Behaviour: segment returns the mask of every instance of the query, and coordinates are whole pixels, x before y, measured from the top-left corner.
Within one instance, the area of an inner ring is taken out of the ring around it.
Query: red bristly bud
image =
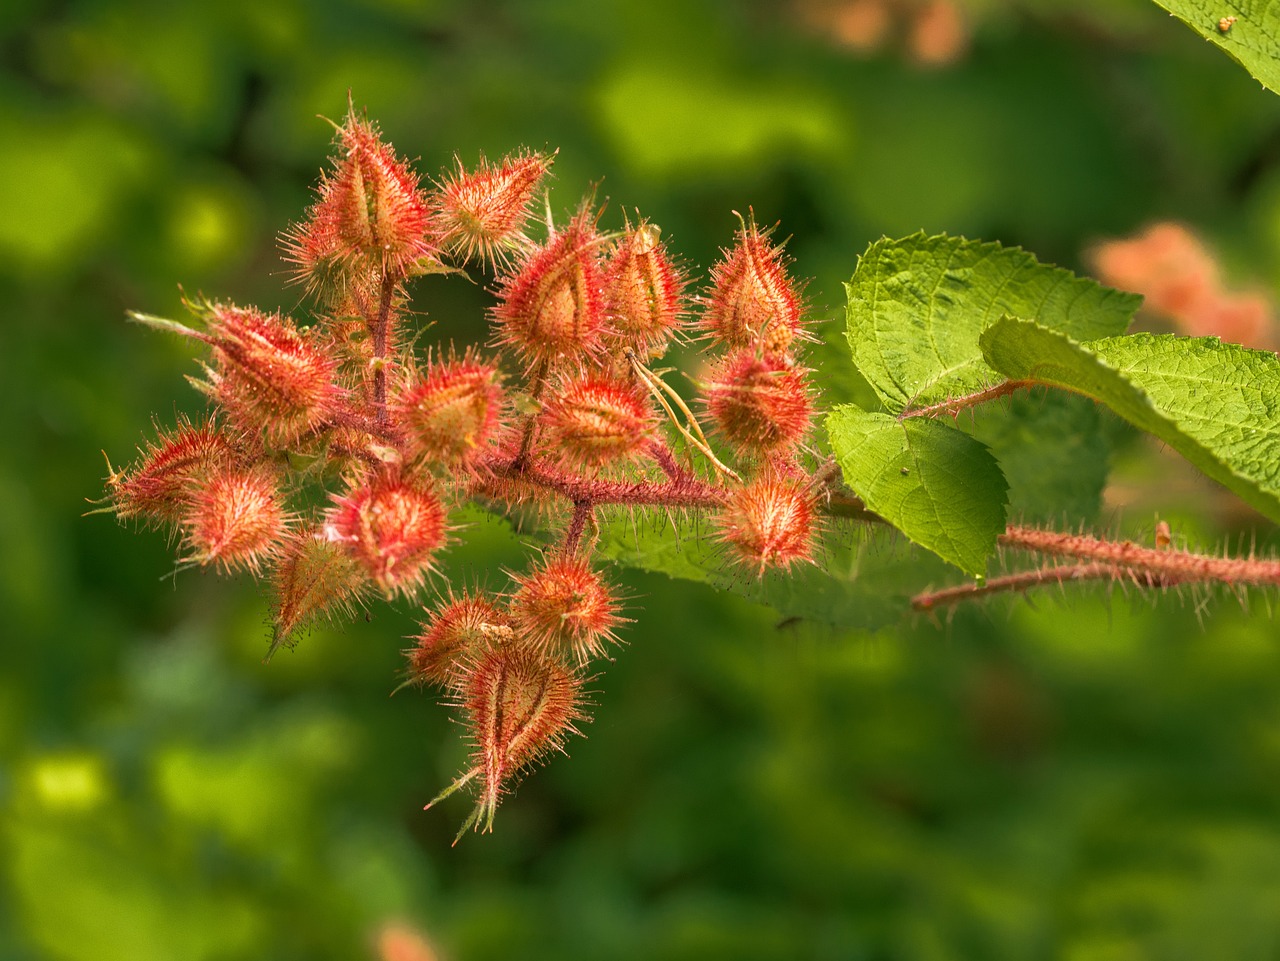
[[[341,544],[329,540],[318,527],[297,532],[287,539],[281,551],[282,557],[273,576],[274,604],[274,629],[273,646],[291,643],[290,638],[298,628],[322,616],[350,615],[354,603],[366,589],[367,579],[362,568]]]
[[[215,564],[224,571],[242,569],[258,574],[263,563],[278,557],[289,519],[281,503],[275,474],[265,467],[241,468],[221,467],[194,493],[182,520],[186,544],[190,550],[191,560],[203,564]]]
[[[324,174],[317,189],[319,197],[306,222],[296,226],[283,238],[287,259],[297,266],[297,277],[313,288],[343,288],[352,277],[374,270],[395,275],[406,273],[416,262],[433,255],[432,216],[427,197],[419,188],[419,177],[380,139],[376,126],[356,116],[353,106],[336,137],[340,153],[333,159],[334,169]]]
[[[713,289],[705,299],[705,310],[697,322],[712,338],[732,348],[757,346],[769,353],[787,352],[795,337],[804,335],[799,298],[786,273],[781,246],[772,246],[752,221],[737,232],[735,244],[712,270]]]
[[[642,221],[634,228],[629,228],[615,249],[606,269],[605,286],[605,304],[610,326],[609,334],[646,357],[661,356],[672,335],[680,328],[682,321],[682,297],[685,279],[672,265],[660,240],[660,229],[655,225]]]
[[[712,372],[704,388],[706,407],[720,434],[741,453],[768,453],[792,448],[801,441],[809,428],[814,412],[805,372],[781,354],[762,354],[754,348],[746,348],[725,358]]]
[[[562,751],[567,736],[578,732],[574,724],[583,719],[581,677],[554,658],[526,647],[504,645],[480,650],[468,664],[458,682],[459,701],[476,746],[473,771],[459,782],[477,774],[480,778],[480,797],[475,811],[462,830],[471,825],[491,831],[494,812],[505,788],[519,773],[551,751]]]
[[[209,421],[195,426],[183,419],[172,431],[160,433],[155,443],[149,444],[142,457],[134,466],[122,473],[112,472],[108,478],[111,500],[119,519],[139,517],[151,523],[177,523],[184,514],[195,491],[205,484],[215,469],[233,464],[235,459],[230,443]]]
[[[548,400],[539,418],[544,430],[541,447],[567,467],[594,470],[626,460],[641,451],[656,423],[648,397],[632,385],[596,375],[584,375],[563,384]]]
[[[493,313],[499,343],[512,347],[529,365],[580,360],[598,350],[605,315],[602,293],[602,272],[599,261],[601,240],[590,212],[584,209],[562,230],[553,234],[544,245],[530,251],[515,272],[503,278]]]
[[[311,329],[299,331],[290,319],[277,314],[267,315],[257,309],[215,304],[201,309],[208,326],[207,340],[214,348],[214,367],[208,370],[208,391],[238,426],[265,439],[270,444],[287,447],[321,425],[341,405],[342,391],[335,383],[337,364]]]
[[[409,457],[440,463],[466,465],[480,455],[498,431],[503,399],[498,368],[467,355],[461,358],[429,363],[425,373],[414,372],[407,377],[392,405],[393,420],[401,429]]]
[[[511,618],[493,602],[484,597],[463,593],[460,598],[449,597],[448,602],[433,612],[415,640],[415,646],[407,652],[411,679],[446,687],[452,683],[468,659],[478,657],[485,648],[511,642],[515,636]]]
[[[350,488],[344,496],[334,496],[334,505],[325,514],[324,537],[343,545],[388,597],[397,593],[408,595],[417,590],[431,571],[434,556],[447,540],[446,514],[439,496],[430,488],[393,478],[375,478]]]
[[[491,164],[482,155],[476,169],[468,173],[456,156],[457,172],[445,177],[437,192],[442,247],[465,262],[474,258],[493,264],[506,264],[509,253],[527,247],[530,241],[524,232],[534,191],[550,167],[553,158],[537,153],[510,154],[498,165]]]
[[[795,562],[811,562],[814,548],[816,501],[806,479],[765,474],[736,490],[715,521],[718,537],[732,548],[737,559],[753,567],[761,577],[767,567],[790,568]]]
[[[541,566],[522,576],[515,576],[517,590],[511,595],[510,612],[519,635],[541,649],[557,654],[566,654],[581,664],[602,653],[606,642],[617,640],[612,631],[623,620],[619,615],[620,605],[612,590],[591,568],[587,560],[576,556],[561,556],[548,557]]]

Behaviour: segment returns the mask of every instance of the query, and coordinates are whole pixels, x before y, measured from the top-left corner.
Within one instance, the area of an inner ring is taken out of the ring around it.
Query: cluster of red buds
[[[451,171],[427,186],[354,109],[336,132],[336,153],[306,218],[282,238],[286,257],[317,307],[311,323],[221,302],[192,302],[195,327],[138,314],[134,319],[202,341],[210,351],[197,385],[211,400],[208,416],[161,431],[131,467],[108,475],[111,510],[176,532],[184,563],[249,572],[273,585],[274,646],[292,643],[299,630],[318,617],[346,616],[372,597],[422,599],[442,552],[459,533],[449,513],[469,501],[500,511],[527,504],[538,508],[552,543],[502,589],[436,587],[407,658],[408,681],[437,686],[460,712],[475,746],[470,766],[441,797],[467,784],[477,789],[477,806],[464,827],[489,828],[499,800],[521,774],[562,745],[584,716],[584,686],[594,663],[608,659],[624,617],[621,599],[592,561],[601,511],[646,509],[706,513],[727,560],[755,576],[812,559],[822,481],[804,466],[816,405],[799,350],[808,339],[801,301],[779,246],[746,218],[699,296],[662,243],[658,227],[640,216],[606,232],[590,199],[560,225],[531,230],[531,212],[554,156],[529,151]],[[418,348],[406,285],[421,274],[462,271],[469,263],[496,272],[488,349]],[[713,357],[691,377],[697,414],[655,366],[673,342],[701,338]]]

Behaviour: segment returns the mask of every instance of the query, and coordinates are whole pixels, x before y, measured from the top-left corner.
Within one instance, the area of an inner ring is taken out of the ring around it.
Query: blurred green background
[[[521,146],[560,148],[552,206],[565,211],[594,182],[613,212],[638,206],[691,263],[709,265],[747,207],[781,228],[816,315],[835,319],[857,254],[874,238],[926,228],[1015,243],[1077,270],[1087,244],[1172,216],[1210,235],[1234,278],[1280,291],[1280,101],[1162,11],[1140,0],[988,0],[963,4],[967,41],[946,64],[920,64],[893,6],[888,39],[866,51],[845,3],[683,0],[513,2],[446,0],[151,2],[144,0],[6,0],[0,18],[0,303],[0,957],[17,961],[426,958],[477,959],[1255,959],[1280,957],[1280,647],[1268,600],[1137,599],[1098,592],[992,603],[866,637],[779,626],[770,612],[695,585],[623,571],[636,618],[624,650],[595,685],[596,722],[500,810],[495,833],[448,846],[466,803],[420,808],[464,764],[465,748],[447,710],[412,692],[390,698],[414,612],[378,605],[367,622],[318,631],[265,665],[266,607],[251,583],[188,571],[171,580],[171,544],[85,512],[102,492],[102,449],[126,463],[150,421],[197,408],[189,346],[124,323],[128,307],[177,317],[182,289],[291,311],[274,238],[301,212],[323,160],[349,90],[423,172]],[[1208,488],[1187,481],[1104,519],[1118,530],[1153,526],[1155,511],[1211,544],[1261,523],[1203,510]],[[480,339],[484,288],[428,281],[420,300],[445,331]],[[461,580],[519,562],[520,547],[495,526],[477,529],[450,564]]]

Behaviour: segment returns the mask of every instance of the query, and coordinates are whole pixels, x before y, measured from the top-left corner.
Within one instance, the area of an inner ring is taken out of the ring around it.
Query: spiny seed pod
[[[294,532],[285,542],[273,578],[273,647],[292,643],[290,639],[300,627],[318,618],[337,615],[350,616],[354,605],[366,590],[367,578],[363,569],[341,544],[328,539],[319,527]]]
[[[728,356],[713,370],[704,388],[706,407],[720,434],[741,453],[769,453],[794,447],[802,440],[809,427],[814,414],[808,383],[803,371],[781,354],[763,354],[754,348],[746,348]]]
[[[392,405],[393,419],[402,429],[406,451],[410,457],[438,463],[465,465],[482,453],[498,431],[503,398],[497,366],[483,363],[468,355],[458,359],[429,363],[425,372],[412,372],[404,381]]]
[[[257,574],[264,563],[278,556],[289,519],[281,503],[275,474],[266,467],[245,468],[230,466],[217,469],[192,498],[181,522],[191,561],[202,564],[215,564],[224,571],[245,570]]]
[[[794,563],[811,561],[814,547],[816,504],[814,496],[805,479],[765,474],[736,490],[715,520],[718,538],[731,548],[737,559],[754,568],[761,577],[767,567],[789,569]]]
[[[214,366],[208,370],[208,392],[227,412],[232,421],[247,431],[260,434],[270,445],[289,446],[320,425],[341,405],[342,390],[335,384],[337,364],[311,330],[299,331],[290,318],[264,314],[259,309],[216,304],[203,309],[208,325],[207,340],[214,348]]]
[[[537,153],[518,153],[507,156],[499,165],[491,164],[482,155],[476,168],[468,173],[456,157],[457,172],[444,177],[437,194],[442,247],[465,262],[474,258],[493,264],[506,264],[509,253],[527,246],[530,242],[524,231],[535,190],[549,169],[553,158]]]
[[[525,769],[552,751],[562,751],[567,736],[578,733],[576,723],[586,718],[583,712],[582,678],[558,660],[534,649],[517,646],[499,646],[479,650],[465,667],[458,681],[458,701],[475,745],[472,768],[440,796],[444,797],[478,774],[481,783],[476,809],[458,833],[459,838],[470,826],[491,830],[494,813],[505,787]]]
[[[736,242],[712,270],[713,287],[705,302],[705,309],[698,322],[702,329],[715,340],[733,348],[756,346],[769,353],[782,353],[788,350],[796,337],[803,335],[799,297],[785,271],[782,247],[772,245],[752,221],[743,225],[736,235]]]
[[[632,385],[591,374],[575,378],[563,385],[548,399],[539,419],[543,427],[542,446],[567,467],[594,470],[632,458],[639,452],[656,425],[649,398]]]
[[[195,492],[204,485],[215,470],[233,464],[235,458],[230,442],[212,423],[207,421],[195,425],[181,419],[173,430],[160,433],[155,442],[148,445],[140,460],[123,473],[110,472],[108,479],[109,495],[116,514],[121,520],[138,517],[149,523],[177,523],[185,513]]]
[[[287,259],[295,265],[297,277],[313,289],[342,290],[350,279],[373,270],[396,275],[433,254],[431,210],[426,195],[420,190],[418,177],[380,138],[376,126],[357,117],[353,106],[343,126],[337,130],[336,139],[339,150],[333,161],[333,171],[325,173],[317,189],[319,199],[309,212],[309,219],[291,229],[283,239]]]
[[[602,654],[607,642],[617,641],[613,631],[623,620],[619,615],[620,605],[612,590],[592,569],[585,559],[575,556],[552,555],[530,573],[515,577],[516,589],[512,595],[509,609],[519,635],[542,650],[558,655],[565,654],[581,664]]]
[[[334,505],[325,514],[324,535],[330,542],[341,543],[387,596],[413,594],[431,571],[435,554],[445,544],[447,532],[445,509],[438,495],[428,487],[395,478],[379,477],[353,486],[342,496],[334,496]]]
[[[450,594],[447,602],[434,611],[418,636],[414,638],[415,646],[407,652],[411,679],[446,687],[452,684],[467,659],[476,657],[487,647],[512,642],[515,635],[511,618],[494,602],[483,596],[464,593],[456,599]]]
[[[529,366],[567,361],[579,361],[598,351],[605,314],[602,293],[602,271],[599,263],[601,240],[589,211],[584,209],[563,229],[554,233],[545,244],[530,251],[515,271],[502,279],[494,312],[498,342],[513,348]]]
[[[661,356],[671,336],[679,330],[682,322],[682,298],[685,278],[672,264],[660,240],[660,231],[657,226],[642,220],[634,229],[629,227],[610,258],[605,275],[605,302],[610,336],[647,357]]]

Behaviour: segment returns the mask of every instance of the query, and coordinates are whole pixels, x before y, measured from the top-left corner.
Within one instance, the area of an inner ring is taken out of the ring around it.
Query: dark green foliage
[[[989,2],[967,58],[939,72],[915,69],[890,50],[862,59],[801,28],[797,5],[677,0],[536,3],[392,2],[169,4],[17,1],[0,21],[0,285],[6,317],[0,375],[0,957],[26,961],[364,958],[390,918],[422,928],[455,959],[1274,957],[1277,941],[1280,652],[1266,597],[1201,613],[1191,592],[1148,601],[1098,590],[962,609],[945,625],[899,616],[908,593],[957,574],[929,552],[833,523],[802,593],[726,571],[704,532],[686,532],[691,577],[736,586],[772,609],[693,583],[627,571],[627,644],[594,687],[598,720],[563,758],[520,786],[495,834],[448,847],[461,812],[419,809],[458,769],[464,755],[446,711],[409,689],[389,698],[417,612],[383,606],[344,629],[318,628],[265,665],[267,614],[252,585],[184,572],[172,589],[170,544],[82,513],[102,491],[102,447],[123,461],[153,410],[162,424],[203,406],[196,392],[174,393],[188,346],[124,323],[125,309],[180,317],[180,290],[292,309],[301,293],[280,290],[275,237],[301,211],[332,130],[314,115],[341,116],[349,89],[424,171],[523,145],[560,147],[552,206],[558,215],[601,176],[613,217],[637,204],[693,262],[710,263],[749,205],[762,225],[780,222],[815,317],[835,318],[857,255],[880,237],[918,230],[997,239],[1078,271],[1083,247],[1161,217],[1189,219],[1218,243],[1234,276],[1274,288],[1280,265],[1280,174],[1273,143],[1280,101],[1147,0]],[[1096,406],[1034,391],[954,424],[989,446],[1009,482],[1009,514],[1069,523],[1097,510],[1102,461]],[[1103,504],[1105,526],[1150,531],[1156,511],[1206,548],[1271,531],[1222,508],[1211,491],[1166,486],[1167,463],[1129,447],[1120,480],[1156,478],[1142,508]],[[499,588],[528,555],[505,525],[470,515],[469,552],[451,557],[446,577]],[[486,287],[426,278],[434,339],[478,340]],[[621,560],[666,520],[623,517],[605,532]],[[792,614],[829,623],[892,626],[873,634],[778,621]],[[873,405],[847,370],[834,402]],[[826,381],[828,353],[807,355]]]

